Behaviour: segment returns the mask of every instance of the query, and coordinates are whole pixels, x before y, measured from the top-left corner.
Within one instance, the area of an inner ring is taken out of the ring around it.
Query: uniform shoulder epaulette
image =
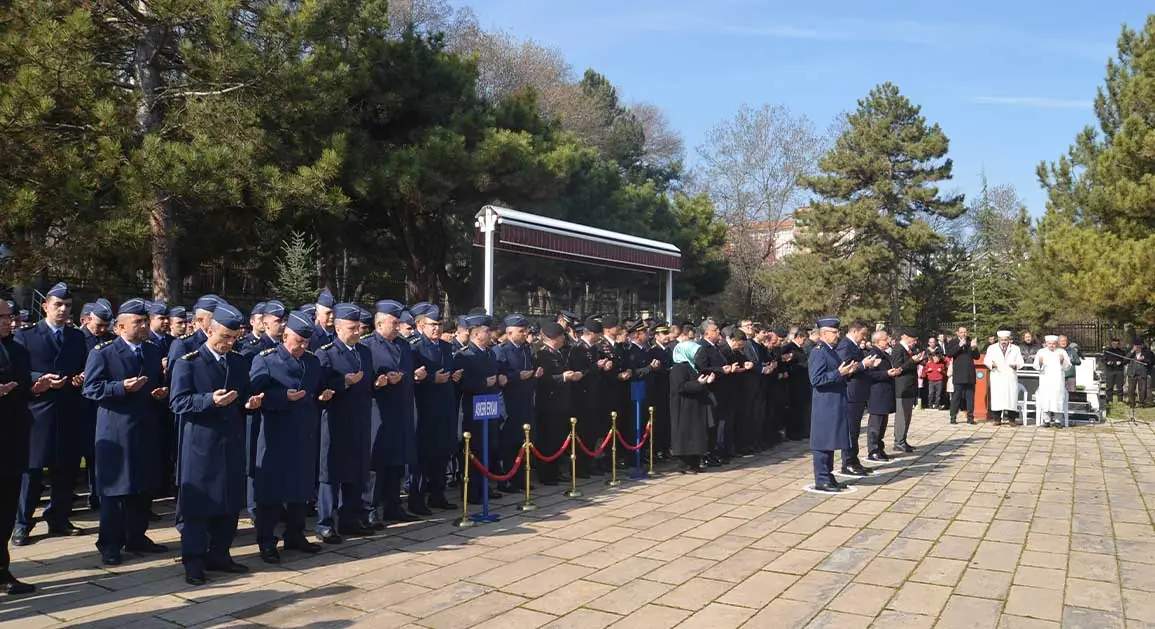
[[[268,348],[260,352],[259,355],[264,356],[268,355],[272,353],[276,352],[277,348],[273,347],[274,348]]]
[[[156,342],[151,339],[147,339],[143,342],[154,346],[159,347],[159,346]]]
[[[367,332],[359,337],[360,340],[365,340],[371,337],[374,333],[372,332]]]
[[[195,332],[191,332],[183,335],[179,337],[180,340],[184,340],[189,338],[195,335]]]
[[[335,343],[331,342],[321,346],[319,349],[322,350],[326,350],[333,347]]]
[[[114,340],[108,340],[110,341],[105,341],[97,344],[93,349],[101,349],[114,343],[116,341]]]
[[[414,346],[419,344],[423,341],[423,337],[420,335],[414,335],[406,339],[411,346]]]
[[[259,344],[261,341],[260,337],[254,337],[250,342],[251,345]]]
[[[231,354],[234,354],[241,355],[241,354],[238,350],[234,349],[232,349],[228,352]]]
[[[198,350],[190,352],[181,356],[181,360],[190,360],[195,357],[199,354],[199,348]]]

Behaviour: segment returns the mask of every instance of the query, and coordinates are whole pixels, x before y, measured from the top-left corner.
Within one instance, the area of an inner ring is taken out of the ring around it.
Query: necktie
[[[62,329],[57,329],[54,333],[54,341],[57,346],[61,348],[63,339],[63,333]]]
[[[136,347],[133,351],[133,369],[139,376],[142,370],[142,364],[141,351],[140,347]]]

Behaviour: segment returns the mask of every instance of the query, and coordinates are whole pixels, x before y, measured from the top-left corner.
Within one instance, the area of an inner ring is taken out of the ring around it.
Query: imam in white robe
[[[986,351],[983,363],[989,368],[990,410],[995,411],[1016,411],[1019,392],[1017,370],[1025,364],[1019,347],[1011,343],[1004,349],[999,343],[989,347]]]
[[[1062,413],[1067,393],[1065,385],[1064,371],[1070,367],[1070,360],[1066,352],[1061,349],[1051,350],[1045,347],[1037,352],[1034,359],[1034,366],[1040,372],[1039,379],[1039,385],[1036,396],[1037,407],[1040,413]]]

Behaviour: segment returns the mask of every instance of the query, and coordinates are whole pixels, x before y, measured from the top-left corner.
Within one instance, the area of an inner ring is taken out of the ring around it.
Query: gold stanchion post
[[[577,450],[578,445],[577,441],[576,430],[577,417],[571,417],[570,421],[571,425],[571,431],[570,435],[571,445],[571,451],[570,455],[571,463],[571,490],[567,491],[564,495],[571,498],[582,497],[583,495],[582,491],[577,488],[577,476],[576,472]]]
[[[617,453],[617,430],[616,425],[618,413],[615,411],[611,413],[611,426],[610,439],[612,451],[611,452],[611,479],[606,481],[605,484],[610,487],[615,487],[620,486],[621,482],[617,478],[617,468],[618,464]]]
[[[523,424],[523,429],[525,437],[523,446],[525,455],[525,499],[523,504],[517,506],[517,511],[532,511],[538,509],[537,505],[533,503],[530,496],[531,484],[531,473],[532,443],[530,439],[530,434],[531,428],[530,424]]]
[[[654,474],[654,436],[653,431],[654,407],[650,406],[648,410],[649,412],[649,420],[647,426],[647,437],[649,441],[649,464],[648,475],[653,478]]]
[[[462,517],[454,521],[454,526],[461,528],[468,528],[477,524],[469,516],[468,510],[469,490],[469,472],[471,465],[471,450],[470,446],[471,432],[464,432],[463,437],[464,441],[463,480],[462,511]]]

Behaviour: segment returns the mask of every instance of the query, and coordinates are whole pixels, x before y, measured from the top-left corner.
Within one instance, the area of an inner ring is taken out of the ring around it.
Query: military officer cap
[[[121,304],[118,310],[118,315],[145,315],[149,313],[148,303],[144,300],[139,298],[134,298],[126,301]]]
[[[510,314],[503,319],[503,324],[505,328],[514,327],[529,327],[530,323],[526,317],[520,314]]]
[[[239,310],[228,303],[218,303],[213,311],[213,322],[233,331],[239,330],[245,321]]]
[[[565,329],[559,324],[555,322],[547,322],[541,326],[541,333],[545,338],[556,339],[565,335]]]
[[[475,315],[488,314],[487,308],[482,307],[476,307],[472,309],[466,314],[471,315]]]
[[[665,323],[659,323],[653,327],[653,332],[660,334],[668,334],[670,331],[670,326]]]
[[[111,307],[101,303],[97,302],[92,305],[93,307],[90,313],[103,321],[108,322],[112,320],[113,314]]]
[[[604,327],[601,321],[594,318],[589,318],[591,319],[587,319],[583,326],[585,330],[592,332],[596,334],[600,334],[604,332]]]
[[[147,308],[148,314],[158,316],[165,316],[168,310],[167,305],[162,301],[147,301]]]
[[[468,315],[457,316],[456,323],[457,327],[461,329],[469,329],[468,319]]]
[[[96,305],[90,302],[84,304],[81,309],[80,313],[81,317],[85,317],[91,315]],[[11,303],[9,303],[9,304],[11,308]]]
[[[627,333],[632,334],[636,332],[644,330],[647,327],[645,321],[639,319],[639,320],[627,322],[625,327]]]
[[[819,318],[816,322],[817,327],[822,328],[836,328],[840,327],[840,320],[836,317],[822,317],[824,318]]]
[[[377,313],[384,314],[399,318],[405,309],[405,306],[399,302],[394,300],[381,300],[375,303],[375,309]]]
[[[420,302],[410,307],[409,310],[414,319],[423,317],[435,322],[441,322],[440,310],[436,305],[425,302]]]
[[[272,300],[264,303],[263,314],[267,315],[271,315],[281,319],[285,318],[286,310],[285,306],[280,300]]]
[[[68,286],[65,282],[59,282],[49,289],[45,297],[54,297],[60,299],[71,299],[72,295]]]
[[[112,311],[112,305],[110,301],[106,298],[100,297],[95,300],[95,303],[101,305],[110,312]]]
[[[335,319],[349,321],[360,321],[360,308],[355,304],[343,302],[333,305],[333,314]]]
[[[335,308],[335,298],[329,289],[325,288],[320,291],[315,304],[318,306],[329,308]]]
[[[313,318],[316,312],[316,305],[312,303],[308,303],[306,304],[302,304],[297,310],[307,315],[308,317]]]
[[[614,328],[620,326],[620,322],[617,316],[613,315],[606,315],[601,318],[601,322],[604,328]]]
[[[299,310],[296,310],[289,313],[285,326],[299,336],[307,339],[311,337],[315,329],[312,317],[308,314]]]
[[[257,302],[253,307],[250,313],[250,317],[260,315],[264,315],[265,311],[266,302]]]
[[[563,310],[559,312],[559,317],[563,319],[566,323],[572,326],[576,325],[580,322],[576,314]]]
[[[360,322],[365,325],[372,326],[373,324],[373,313],[364,308],[359,307],[360,313]]]
[[[399,317],[400,322],[411,326],[415,324],[415,319],[412,314],[409,310],[403,310]]]
[[[493,322],[492,318],[485,314],[472,314],[463,318],[466,327],[471,330],[478,327],[491,327]]]
[[[194,310],[200,311],[204,311],[212,313],[223,301],[216,295],[208,294],[200,297],[194,304]]]
[[[184,319],[186,316],[186,309],[181,306],[177,306],[169,309],[168,316],[171,318]]]

